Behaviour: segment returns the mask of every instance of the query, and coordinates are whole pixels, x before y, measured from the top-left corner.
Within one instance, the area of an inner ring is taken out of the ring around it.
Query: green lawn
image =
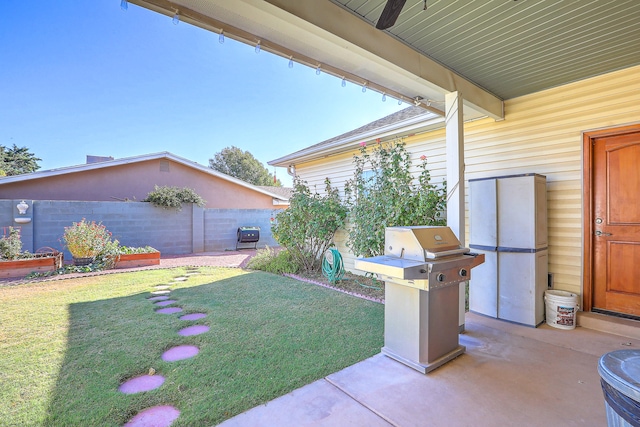
[[[176,286],[171,295],[184,309],[183,313],[168,315],[154,313],[154,305],[146,300],[153,285],[164,284],[187,270],[182,269],[141,271],[0,288],[0,425],[33,426],[120,426],[142,409],[159,404],[173,405],[182,412],[175,426],[212,425],[378,353],[383,343],[383,306],[295,280],[260,272],[249,273],[238,269],[200,268],[201,273]],[[157,390],[130,395],[121,394],[117,388],[124,380],[148,372],[151,367],[167,379]],[[180,344],[198,345],[200,353],[192,359],[175,362],[163,362],[160,355],[166,350]],[[211,330],[203,335],[181,337],[175,332],[192,324],[207,324]],[[196,321],[181,321],[178,316],[191,312],[206,312],[209,317]]]

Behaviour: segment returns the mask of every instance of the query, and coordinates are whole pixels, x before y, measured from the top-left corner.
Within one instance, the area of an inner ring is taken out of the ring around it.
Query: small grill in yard
[[[381,352],[423,373],[429,372],[463,353],[466,349],[458,343],[459,295],[459,283],[470,279],[472,268],[484,262],[484,255],[470,254],[468,248],[464,248],[449,227],[416,226],[412,227],[387,227],[385,233],[385,255],[355,260],[355,268],[380,275],[385,282],[385,343]]]
[[[239,227],[237,230],[237,237],[236,250],[238,250],[238,244],[253,243],[254,245],[253,249],[257,249],[257,243],[260,237],[260,228],[256,226],[249,227],[248,225],[244,227]],[[248,249],[247,247],[243,249]]]

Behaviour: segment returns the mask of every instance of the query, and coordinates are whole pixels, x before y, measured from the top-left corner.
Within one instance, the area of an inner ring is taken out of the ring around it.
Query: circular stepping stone
[[[171,300],[169,299],[167,300],[154,303],[155,306],[160,306],[162,307],[167,306],[173,304],[177,302],[177,300]]]
[[[120,385],[121,386],[117,389],[121,392],[127,394],[131,394],[149,391],[155,389],[159,387],[164,383],[165,379],[162,375],[142,375],[142,376],[136,377],[129,380]]]
[[[161,301],[168,300],[169,298],[169,296],[156,296],[154,297],[148,298],[149,301]]]
[[[132,419],[127,422],[123,427],[147,427],[151,426],[158,427],[169,427],[179,416],[181,411],[171,406],[156,406],[144,410],[135,415]]]
[[[199,353],[199,348],[195,346],[187,345],[180,345],[172,348],[166,351],[162,355],[162,360],[168,362],[178,361],[194,357]]]
[[[157,310],[156,309],[156,313],[165,314],[171,314],[179,312],[183,311],[182,310],[182,308],[178,307],[167,307],[169,308],[164,308]]]
[[[170,286],[168,285],[158,285],[154,286],[154,289],[159,290],[165,290],[170,289]]]
[[[181,276],[177,276],[179,277],[174,277],[173,280],[176,281],[180,282],[182,281],[186,281],[188,278],[189,277]]]
[[[210,329],[208,326],[204,325],[196,325],[184,328],[179,331],[178,332],[179,335],[183,336],[187,336],[198,335],[206,332]]]
[[[179,318],[181,320],[188,320],[186,321],[194,320],[198,320],[207,316],[207,314],[205,313],[194,313],[190,314],[184,315]]]
[[[152,291],[151,294],[154,295],[166,295],[170,293],[172,291],[168,290],[159,290],[155,291]]]

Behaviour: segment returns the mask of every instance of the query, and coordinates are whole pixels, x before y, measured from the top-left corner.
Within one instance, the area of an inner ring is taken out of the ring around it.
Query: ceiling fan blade
[[[407,0],[388,0],[380,17],[375,28],[383,30],[392,27],[395,23],[406,1]]]

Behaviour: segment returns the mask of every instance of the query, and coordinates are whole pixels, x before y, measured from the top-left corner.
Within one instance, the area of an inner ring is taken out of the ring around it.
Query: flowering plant
[[[345,184],[346,203],[350,210],[347,245],[356,256],[375,256],[384,254],[385,227],[394,226],[429,225],[444,225],[446,221],[446,182],[436,185],[431,182],[431,176],[427,166],[427,155],[421,155],[417,170],[413,167],[412,154],[407,150],[403,141],[399,139],[387,143],[383,143],[368,151],[366,143],[361,143],[360,154],[354,156],[354,177]]]
[[[93,258],[104,250],[108,246],[111,241],[111,233],[107,230],[105,226],[94,221],[89,222],[83,218],[81,222],[75,222],[69,227],[65,227],[65,231],[63,236],[63,240],[67,248],[74,258]]]

